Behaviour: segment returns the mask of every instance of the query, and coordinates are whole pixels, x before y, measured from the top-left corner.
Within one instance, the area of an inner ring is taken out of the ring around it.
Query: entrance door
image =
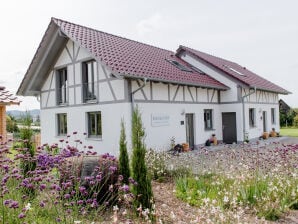
[[[236,120],[236,112],[229,112],[225,113],[222,113],[222,122],[223,138],[223,142],[228,144],[237,143],[237,137]]]
[[[267,115],[266,111],[263,111],[262,115],[263,123],[263,132],[267,132]]]
[[[186,118],[185,116],[186,132],[186,140],[189,145],[190,148],[193,148],[194,146],[194,115],[189,113],[190,114],[185,114]]]

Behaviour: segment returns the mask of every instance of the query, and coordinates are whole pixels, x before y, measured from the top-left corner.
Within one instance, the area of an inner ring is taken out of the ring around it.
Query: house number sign
[[[152,114],[151,117],[151,124],[153,127],[164,126],[169,126],[170,124],[169,119],[170,121],[170,116],[166,114]]]

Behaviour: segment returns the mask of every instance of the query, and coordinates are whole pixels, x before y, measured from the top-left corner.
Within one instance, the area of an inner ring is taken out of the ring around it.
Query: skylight
[[[189,68],[174,60],[166,59],[167,61],[178,68],[183,71],[190,72],[194,72]]]
[[[206,73],[204,72],[198,68],[194,66],[191,66],[192,69],[197,72],[203,75]]]
[[[242,73],[233,68],[229,67],[228,65],[224,65],[225,67],[234,72],[238,74],[239,75],[244,76],[246,75]]]

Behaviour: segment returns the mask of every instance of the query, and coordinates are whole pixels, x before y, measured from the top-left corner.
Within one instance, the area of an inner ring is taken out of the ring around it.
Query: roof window
[[[197,72],[203,75],[207,74],[198,68],[194,66],[191,66],[192,69]]]
[[[191,72],[193,72],[192,69],[189,68],[174,60],[166,59],[167,61],[178,68],[182,71]]]
[[[229,67],[231,66],[225,65],[223,66],[234,72],[238,74],[239,75],[244,76],[246,75],[242,73],[233,68]]]

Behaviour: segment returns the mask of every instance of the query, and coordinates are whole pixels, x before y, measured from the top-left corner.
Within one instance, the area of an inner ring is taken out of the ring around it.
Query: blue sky
[[[149,1],[137,0],[111,0],[107,1],[95,0],[86,0],[82,1],[72,0],[62,0],[41,1],[33,0],[21,1],[12,0],[2,2],[0,7],[1,47],[0,84],[9,88],[12,92],[16,91],[31,61],[51,18],[55,17],[110,33],[118,35],[166,49],[175,51],[180,44],[236,62],[244,66],[263,77],[292,92],[294,94],[280,97],[293,107],[298,107],[298,12],[298,1],[256,0],[223,0],[219,1],[211,0],[206,1],[198,0],[153,0]],[[19,109],[23,110],[39,108],[39,104],[34,97],[20,98],[23,102],[20,107],[10,107],[7,109]]]

